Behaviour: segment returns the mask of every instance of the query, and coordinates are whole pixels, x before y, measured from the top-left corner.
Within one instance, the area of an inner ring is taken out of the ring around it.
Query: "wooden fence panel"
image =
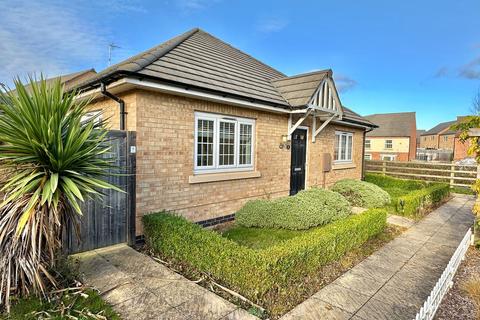
[[[452,186],[457,186],[468,187],[473,184],[477,177],[477,166],[473,165],[459,165],[452,163],[433,163],[411,162],[387,161],[383,161],[365,160],[365,168],[366,172],[380,174],[407,179],[414,179],[432,182],[442,182],[450,184]]]

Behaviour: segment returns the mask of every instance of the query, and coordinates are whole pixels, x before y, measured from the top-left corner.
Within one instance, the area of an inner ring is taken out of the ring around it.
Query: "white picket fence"
[[[456,250],[443,273],[431,292],[429,297],[425,302],[423,306],[417,314],[414,320],[432,320],[444,296],[452,285],[454,276],[461,262],[464,258],[471,241],[472,235],[472,231],[470,228],[465,235],[462,241]]]

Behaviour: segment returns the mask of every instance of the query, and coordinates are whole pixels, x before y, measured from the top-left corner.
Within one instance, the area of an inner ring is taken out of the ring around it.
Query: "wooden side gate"
[[[135,132],[115,131],[108,132],[107,143],[112,150],[104,156],[113,160],[115,165],[104,179],[108,182],[115,185],[125,192],[120,192],[112,190],[102,190],[106,194],[99,200],[86,200],[82,207],[83,215],[80,219],[80,240],[76,235],[72,225],[67,225],[64,240],[64,247],[67,253],[71,254],[95,249],[121,243],[133,243],[135,239],[135,165],[136,159]]]

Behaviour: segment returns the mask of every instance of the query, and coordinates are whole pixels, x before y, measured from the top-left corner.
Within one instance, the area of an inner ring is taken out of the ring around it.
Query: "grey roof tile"
[[[404,112],[400,113],[392,113],[378,114],[368,115],[364,117],[378,126],[378,128],[366,134],[371,137],[406,137],[411,136],[412,132],[416,132],[416,117],[415,112]]]

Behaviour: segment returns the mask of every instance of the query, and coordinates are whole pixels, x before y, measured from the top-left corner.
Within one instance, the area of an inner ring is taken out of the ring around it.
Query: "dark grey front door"
[[[305,175],[306,153],[307,134],[307,130],[303,129],[297,129],[292,133],[291,148],[291,172],[290,191],[290,195],[294,195],[305,188]]]

